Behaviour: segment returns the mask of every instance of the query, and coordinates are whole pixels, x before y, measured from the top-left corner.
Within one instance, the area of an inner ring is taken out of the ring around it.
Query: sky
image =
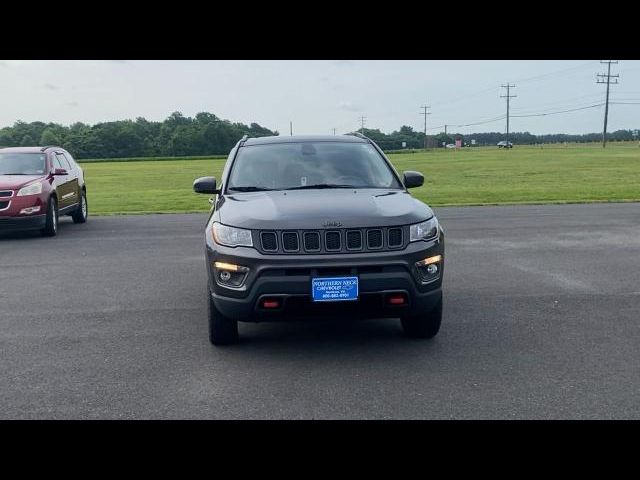
[[[237,61],[151,60],[0,60],[0,127],[9,126],[18,120],[53,122],[69,125],[78,121],[90,124],[141,117],[160,122],[176,110],[188,117],[205,110],[231,122],[255,123],[287,135],[292,121],[294,134],[318,134],[347,133],[360,128],[363,115],[365,128],[377,128],[388,134],[406,124],[421,132],[424,128],[423,105],[431,106],[426,125],[428,134],[439,133],[447,123],[449,132],[466,133],[495,131],[504,132],[506,107],[504,84],[516,84],[512,89],[510,131],[528,131],[533,134],[556,133],[586,133],[602,131],[604,106],[551,115],[532,117],[517,116],[570,110],[604,103],[606,86],[596,83],[597,73],[606,73],[606,66],[598,60],[565,61],[425,60],[281,60]],[[608,131],[640,128],[640,61],[621,60],[612,66],[612,73],[619,74],[619,85],[611,85],[611,101],[628,103],[610,105]],[[488,121],[482,124],[459,126]]]

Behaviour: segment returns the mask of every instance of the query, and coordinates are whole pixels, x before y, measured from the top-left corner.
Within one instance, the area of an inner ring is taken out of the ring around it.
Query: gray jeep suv
[[[202,177],[194,181],[194,192],[215,195],[205,231],[205,252],[208,275],[209,337],[214,345],[238,342],[238,321],[264,321],[288,318],[337,315],[353,317],[400,318],[405,332],[409,337],[428,338],[437,335],[442,319],[442,283],[444,267],[444,232],[430,208],[410,195],[406,189],[421,186],[425,180],[419,172],[407,171],[400,176],[380,148],[364,135],[356,134],[340,136],[281,136],[241,139],[230,152],[219,184],[214,177]]]

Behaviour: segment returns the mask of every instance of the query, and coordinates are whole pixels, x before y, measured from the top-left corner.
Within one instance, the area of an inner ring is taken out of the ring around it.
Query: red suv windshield
[[[46,155],[38,153],[12,153],[6,152],[4,153],[0,153],[0,175],[37,175],[45,173],[46,163]]]

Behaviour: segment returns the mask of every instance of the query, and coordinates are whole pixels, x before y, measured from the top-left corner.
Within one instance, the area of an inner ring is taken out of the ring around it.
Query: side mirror
[[[68,173],[66,169],[60,168],[56,168],[53,173],[54,176],[61,176],[68,175]]]
[[[413,188],[422,186],[424,183],[424,176],[420,172],[412,171],[403,172],[404,179],[404,183],[406,188]]]
[[[215,194],[220,192],[217,189],[216,181],[215,177],[202,177],[195,180],[193,184],[193,189],[196,193],[207,194]]]

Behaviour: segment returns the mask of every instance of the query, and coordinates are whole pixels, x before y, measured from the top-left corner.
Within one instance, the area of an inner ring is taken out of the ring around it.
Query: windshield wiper
[[[229,187],[228,190],[232,191],[245,192],[249,192],[268,191],[273,191],[274,189],[267,188],[254,186],[239,186],[237,187]]]
[[[307,185],[288,188],[285,190],[292,190],[313,189],[320,189],[343,188],[359,188],[353,185],[339,184],[315,184],[313,185]]]

